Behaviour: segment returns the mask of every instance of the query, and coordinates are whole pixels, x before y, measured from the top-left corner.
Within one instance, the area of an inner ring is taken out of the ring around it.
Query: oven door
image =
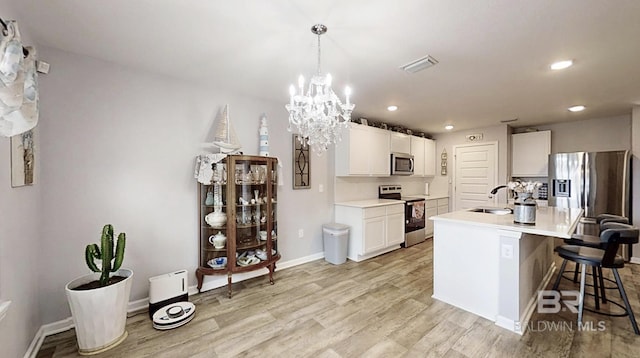
[[[425,201],[423,200],[414,201],[406,202],[405,207],[405,233],[416,231],[425,228]]]

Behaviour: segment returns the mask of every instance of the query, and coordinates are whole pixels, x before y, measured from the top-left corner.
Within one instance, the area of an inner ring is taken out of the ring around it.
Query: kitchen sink
[[[467,210],[471,212],[485,213],[497,215],[503,215],[512,214],[513,212],[514,211],[510,208],[496,207],[476,207],[478,208],[474,208]]]

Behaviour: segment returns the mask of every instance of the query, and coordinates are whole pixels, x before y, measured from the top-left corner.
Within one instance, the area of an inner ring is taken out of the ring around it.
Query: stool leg
[[[578,271],[579,267],[578,263],[576,263],[575,268],[573,282],[576,283],[579,281],[577,279],[578,275]]]
[[[616,268],[612,268],[618,289],[623,300],[625,304],[626,310],[630,320],[633,328],[636,335],[640,335],[640,331],[639,329],[629,302],[617,269]]]
[[[558,287],[564,271],[566,267],[568,260],[564,259],[555,282],[553,286],[553,290],[556,291],[557,291]]]
[[[597,271],[595,266],[591,266],[592,272],[592,279],[594,291],[595,309],[598,310],[600,309],[600,302],[598,284],[598,278]]]
[[[607,302],[606,296],[605,292],[606,290],[605,289],[603,276],[602,267],[598,267],[598,271],[600,286],[602,301],[605,305]]]
[[[578,324],[581,325],[582,323],[583,312],[584,304],[585,286],[586,276],[586,264],[581,264],[581,270],[580,291],[579,303],[578,320]],[[576,262],[576,266],[578,265]]]

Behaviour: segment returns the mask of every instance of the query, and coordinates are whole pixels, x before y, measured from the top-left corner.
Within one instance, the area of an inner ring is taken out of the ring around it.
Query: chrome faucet
[[[489,195],[488,196],[490,199],[494,197],[492,196],[495,195],[499,189],[507,187],[507,185],[501,185],[496,187],[491,190]]]

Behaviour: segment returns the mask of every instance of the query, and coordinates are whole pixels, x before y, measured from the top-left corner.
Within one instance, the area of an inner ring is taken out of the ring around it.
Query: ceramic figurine
[[[269,148],[268,135],[267,118],[265,114],[262,114],[261,118],[261,122],[259,130],[259,156],[269,156]]]

